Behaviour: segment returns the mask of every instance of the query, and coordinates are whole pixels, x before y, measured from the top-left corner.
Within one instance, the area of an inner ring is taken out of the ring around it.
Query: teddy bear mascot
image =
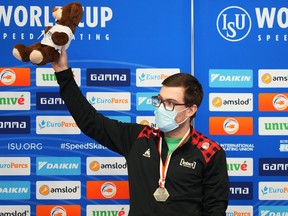
[[[72,2],[60,8],[54,8],[52,14],[56,20],[56,24],[53,26],[48,26],[45,30],[44,36],[41,42],[37,42],[29,46],[25,46],[24,44],[16,44],[13,49],[12,53],[18,60],[26,62],[30,62],[36,65],[41,66],[51,62],[57,61],[60,55],[61,49],[64,45],[66,49],[69,47],[70,43],[74,36],[75,31],[83,16],[83,9],[82,5],[78,2]]]

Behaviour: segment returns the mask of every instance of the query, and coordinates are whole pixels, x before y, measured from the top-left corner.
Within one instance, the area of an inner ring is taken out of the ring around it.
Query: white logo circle
[[[10,85],[14,83],[16,79],[16,75],[14,71],[11,69],[5,69],[1,71],[0,74],[0,81],[5,85]]]
[[[229,118],[225,120],[223,124],[223,127],[224,131],[228,134],[235,134],[237,132],[239,128],[239,124],[237,120],[233,118]]]
[[[58,216],[56,215],[66,216],[66,211],[63,207],[59,206],[54,207],[51,211],[50,216]]]
[[[106,182],[102,185],[101,190],[101,192],[104,197],[107,198],[111,198],[116,194],[117,190],[116,186],[111,182]]]
[[[210,143],[208,142],[204,142],[201,147],[202,147],[202,149],[206,150],[210,147]]]
[[[226,40],[233,42],[237,42],[243,40],[249,33],[251,29],[252,24],[250,16],[247,12],[247,11],[240,7],[236,6],[230,6],[221,11],[217,18],[217,22],[216,23],[219,34]]]
[[[280,94],[276,95],[273,99],[273,106],[276,108],[274,109],[280,110],[278,111],[285,110],[287,108],[288,104],[288,98],[283,94]]]

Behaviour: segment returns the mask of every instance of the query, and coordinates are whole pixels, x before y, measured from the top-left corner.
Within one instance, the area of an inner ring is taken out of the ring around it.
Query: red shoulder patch
[[[156,136],[158,135],[159,137],[159,131],[155,129],[148,126],[145,126],[141,132],[139,134],[137,138],[138,139],[142,137],[150,138],[152,134],[153,135]]]
[[[211,159],[216,152],[222,149],[221,148],[217,142],[213,141],[205,136],[201,133],[193,129],[192,130],[191,134],[192,136],[192,145],[196,146],[201,152],[207,164],[208,164]]]

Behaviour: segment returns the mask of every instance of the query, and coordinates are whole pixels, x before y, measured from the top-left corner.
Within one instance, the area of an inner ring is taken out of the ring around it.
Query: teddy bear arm
[[[69,39],[69,37],[66,33],[60,32],[54,32],[52,35],[52,41],[57,45],[62,46],[68,43]]]
[[[44,30],[45,34],[53,27],[51,26],[47,26],[49,27],[46,27],[45,32]]]

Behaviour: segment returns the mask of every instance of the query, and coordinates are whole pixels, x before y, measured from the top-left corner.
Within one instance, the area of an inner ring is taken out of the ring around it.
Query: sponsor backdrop
[[[226,151],[227,155],[228,171],[230,178],[230,202],[226,215],[259,215],[263,216],[282,215],[288,215],[288,185],[287,181],[288,169],[288,161],[287,157],[288,149],[288,119],[287,115],[288,107],[288,76],[287,51],[288,37],[287,33],[288,23],[288,10],[286,2],[280,0],[271,2],[267,0],[255,1],[236,1],[226,0],[216,1],[202,0],[194,2],[195,28],[195,74],[203,84],[206,96],[196,120],[196,128],[217,140]]]
[[[82,134],[71,117],[59,95],[54,73],[50,64],[40,67],[19,61],[13,57],[12,50],[15,44],[21,43],[29,45],[42,40],[42,30],[54,24],[52,9],[70,2],[66,0],[60,2],[54,0],[42,2],[32,0],[28,2],[16,0],[14,1],[1,1],[0,6],[0,42],[1,46],[0,73],[0,215],[45,216],[74,215],[72,216],[128,215],[129,207],[129,192],[127,179],[127,167],[125,159],[114,153]],[[191,71],[191,2],[185,1],[163,0],[159,1],[149,0],[134,1],[122,0],[118,1],[112,0],[99,1],[83,0],[84,16],[68,49],[70,65],[73,69],[74,78],[91,104],[105,115],[123,122],[136,122],[155,126],[151,96],[157,94],[164,79],[171,74]]]
[[[230,198],[227,215],[288,215],[287,155],[288,149],[287,97],[288,71],[285,55],[287,45],[288,9],[282,1],[262,1],[245,3],[238,1],[223,1],[217,2],[202,0],[197,2],[164,0],[120,1],[105,0],[96,2],[86,0],[81,2],[84,8],[84,17],[68,50],[70,65],[73,69],[74,78],[91,104],[106,116],[125,122],[135,122],[155,126],[151,96],[157,94],[163,80],[172,73],[191,72],[191,68],[195,68],[195,74],[204,86],[205,98],[196,118],[195,123],[196,129],[216,140],[227,152],[227,167],[231,182],[230,187]],[[0,215],[76,215],[96,216],[101,215],[127,215],[129,210],[129,200],[126,163],[123,158],[83,135],[71,117],[58,93],[58,86],[50,64],[40,67],[16,60],[12,55],[13,46],[18,43],[31,44],[42,39],[42,29],[54,23],[51,12],[54,6],[61,6],[54,0],[47,2],[32,1],[26,2],[16,0],[12,2],[5,1],[0,4],[0,42],[1,46],[0,73]],[[192,11],[193,11],[195,36],[191,34]],[[196,38],[194,47],[191,38]],[[65,0],[60,3],[65,4],[71,2]]]

